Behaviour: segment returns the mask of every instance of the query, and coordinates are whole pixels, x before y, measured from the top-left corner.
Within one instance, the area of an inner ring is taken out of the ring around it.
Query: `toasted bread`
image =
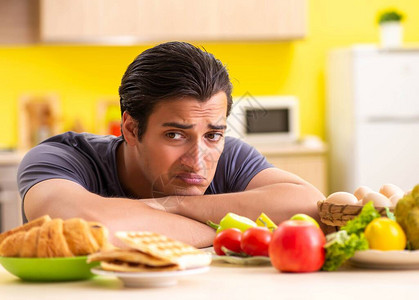
[[[117,232],[116,236],[128,246],[150,255],[170,262],[179,266],[179,269],[184,269],[205,266],[209,265],[211,262],[211,255],[192,246],[157,233],[147,232]]]

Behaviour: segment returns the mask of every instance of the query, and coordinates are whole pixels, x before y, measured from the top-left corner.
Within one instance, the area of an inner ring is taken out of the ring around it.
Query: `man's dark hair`
[[[232,86],[225,66],[211,54],[185,42],[168,42],[146,50],[139,55],[128,67],[123,77],[119,88],[121,115],[125,111],[138,122],[138,139],[140,140],[145,132],[148,119],[156,103],[163,100],[185,96],[190,96],[204,102],[222,90],[227,95],[227,117],[230,113],[232,102]]]

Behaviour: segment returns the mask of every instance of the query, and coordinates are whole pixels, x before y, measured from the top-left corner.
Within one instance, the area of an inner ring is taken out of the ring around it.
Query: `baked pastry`
[[[180,270],[205,266],[211,264],[211,254],[202,251],[192,246],[157,233],[147,232],[117,232],[116,236],[131,249],[116,249],[93,254],[88,256],[88,262],[95,261],[101,261],[101,265],[102,269],[111,271],[130,272],[159,271]]]
[[[40,229],[38,240],[37,253],[37,257],[70,257],[74,255],[70,250],[63,232],[63,219],[54,219],[44,224]],[[1,253],[1,244],[0,246],[0,255]],[[7,239],[3,242],[6,243]]]
[[[0,244],[0,256],[17,257],[68,257],[86,255],[96,252],[100,250],[109,249],[113,247],[108,241],[106,228],[98,222],[91,223],[79,218],[74,218],[63,221],[62,219],[51,219],[48,215],[38,219],[5,233],[7,236]],[[33,224],[43,224],[38,226]],[[38,221],[42,218],[43,222]]]
[[[63,225],[63,232],[70,251],[76,256],[83,255],[96,252],[99,250],[99,246],[93,235],[90,230],[89,225],[87,222],[79,218],[73,218],[65,221]]]
[[[26,257],[30,258],[31,257],[36,257],[37,255],[38,243],[39,238],[39,234],[41,227],[39,226],[40,227],[35,227],[26,232],[25,235],[19,254],[13,255],[15,256]]]
[[[25,237],[26,233],[27,232],[19,231],[5,239],[0,246],[0,256],[13,256],[11,257],[19,256],[20,250],[22,247]]]
[[[23,231],[25,232],[30,230],[31,228],[41,226],[46,222],[50,221],[52,219],[47,215],[45,215],[41,217],[33,220],[27,223],[10,230],[2,233],[0,235],[0,245],[4,239],[13,234],[18,232]]]
[[[97,243],[99,247],[99,249],[103,251],[106,250],[114,249],[115,247],[110,243],[108,239],[109,233],[106,227],[101,224],[102,223],[96,222],[88,222],[89,227],[90,231]]]

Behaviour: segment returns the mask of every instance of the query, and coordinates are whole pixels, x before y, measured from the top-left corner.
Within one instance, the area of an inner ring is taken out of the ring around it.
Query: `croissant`
[[[112,246],[108,241],[108,233],[106,228],[98,222],[88,222],[80,218],[75,218],[64,220],[58,218],[52,219],[48,216],[44,216],[0,235],[1,240],[0,245],[0,256],[15,257],[67,257],[87,255],[98,251],[112,248]]]

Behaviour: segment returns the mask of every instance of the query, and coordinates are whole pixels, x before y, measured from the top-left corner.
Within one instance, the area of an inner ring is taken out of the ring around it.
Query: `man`
[[[25,222],[48,213],[51,217],[69,218],[75,216],[104,223],[113,232],[120,230],[145,230],[158,232],[200,247],[211,246],[215,234],[214,230],[206,225],[206,221],[218,222],[229,211],[254,219],[263,211],[277,223],[297,213],[305,213],[317,217],[316,202],[325,197],[311,185],[294,175],[273,167],[253,148],[237,139],[225,138],[226,120],[232,104],[232,88],[226,68],[214,56],[187,43],[173,42],[159,45],[140,54],[128,68],[122,80],[119,91],[122,117],[121,124],[122,137],[100,136],[70,132],[49,139],[32,149],[25,157],[19,167],[18,178],[20,192],[23,200],[22,211]]]

